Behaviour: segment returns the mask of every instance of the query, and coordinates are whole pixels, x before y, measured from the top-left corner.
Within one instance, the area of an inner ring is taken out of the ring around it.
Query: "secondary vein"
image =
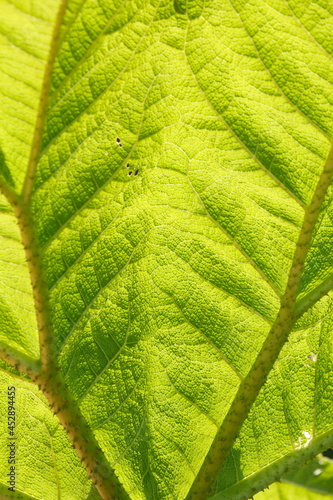
[[[236,395],[203,463],[201,468],[185,500],[201,500],[208,497],[223,465],[239,434],[240,430],[269,374],[282,348],[288,339],[289,334],[297,319],[295,312],[295,306],[306,257],[310,247],[313,234],[326,194],[331,182],[333,173],[333,144],[311,201],[305,212],[302,226],[296,247],[285,292],[281,300],[281,306],[276,319],[257,357],[250,370],[240,385]]]

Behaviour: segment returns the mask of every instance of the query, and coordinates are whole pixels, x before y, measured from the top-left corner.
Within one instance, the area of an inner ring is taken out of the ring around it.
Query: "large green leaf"
[[[328,2],[237,0],[177,1],[129,1],[70,1],[60,30],[60,41],[54,66],[42,146],[33,193],[33,212],[48,283],[60,365],[71,392],[110,463],[133,500],[184,499],[239,386],[251,366],[278,312],[306,205],[310,201],[330,148],[333,125],[332,5]],[[324,298],[299,321],[253,409],[214,489],[219,498],[246,498],[333,442],[331,410],[332,319],[330,298]],[[19,193],[28,162],[45,63],[57,6],[51,2],[44,7],[1,1],[0,33],[13,33],[13,44],[5,43],[6,69],[0,84],[6,117],[0,135],[3,158],[0,173]],[[332,274],[330,196],[329,192],[303,277],[301,297],[308,297]],[[2,341],[33,358],[37,358],[37,333],[32,318],[28,330],[21,327],[25,304],[3,288],[0,306],[10,318],[0,331]],[[34,493],[22,480],[18,490],[39,499],[56,497],[56,485],[46,479]],[[11,265],[20,265],[20,285],[14,290],[28,294],[27,271],[6,246]],[[87,492],[71,483],[62,498],[86,498]],[[6,264],[1,267],[1,280],[14,278]],[[8,209],[1,219],[7,232],[12,215]],[[28,117],[23,129],[17,126],[17,116],[24,117],[23,108]],[[72,455],[66,452],[59,458],[62,469]],[[28,428],[27,435],[38,440],[39,429]],[[22,255],[15,226],[16,252]],[[51,418],[44,408],[42,423]],[[25,299],[31,312],[32,297]]]

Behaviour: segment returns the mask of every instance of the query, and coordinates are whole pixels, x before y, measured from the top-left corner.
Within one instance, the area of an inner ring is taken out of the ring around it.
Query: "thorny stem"
[[[229,453],[252,406],[267,378],[283,346],[288,338],[289,333],[299,316],[295,315],[294,309],[307,253],[310,247],[312,235],[319,216],[320,210],[332,178],[333,170],[333,146],[332,146],[322,173],[320,177],[310,204],[306,209],[293,260],[290,270],[286,289],[281,301],[281,306],[276,319],[255,361],[247,375],[241,383],[236,395],[203,463],[201,468],[185,500],[202,500],[208,497],[211,493],[219,472],[224,464]]]
[[[40,347],[40,367],[31,367],[26,363],[9,348],[0,346],[0,356],[19,370],[28,374],[43,392],[55,414],[57,415],[88,474],[91,478],[103,500],[129,499],[118,480],[99,446],[93,433],[87,424],[77,405],[70,394],[57,365],[57,359],[49,301],[49,294],[42,263],[42,258],[35,229],[35,223],[31,208],[31,195],[36,172],[36,168],[40,153],[46,114],[47,102],[51,81],[51,75],[57,50],[60,29],[68,0],[62,0],[60,6],[56,20],[48,59],[46,64],[34,134],[27,171],[21,195],[17,194],[4,180],[0,178],[0,189],[11,204],[17,218],[30,275],[35,307]]]
[[[18,203],[14,206],[14,210],[17,217],[21,234],[22,242],[24,248],[29,271],[35,307],[38,329],[41,366],[41,372],[46,372],[54,363],[56,356],[52,327],[52,323],[49,305],[48,294],[48,287],[42,271],[41,257],[34,229],[34,223],[29,205],[22,203]]]
[[[15,368],[16,371],[27,375],[34,381],[35,381],[40,372],[40,365],[39,361],[33,359],[18,351],[14,348],[1,342],[0,343],[0,358],[4,360]]]
[[[333,288],[333,275],[331,275],[323,281],[316,287],[303,297],[295,303],[294,315],[298,318],[300,317]]]
[[[35,226],[29,205],[16,196],[11,196],[9,200],[12,204],[20,227],[22,241],[25,251],[31,282],[35,306],[40,346],[40,369],[34,368],[29,369],[29,365],[8,349],[0,349],[0,356],[20,371],[27,373],[43,392],[48,401],[53,412],[57,415],[88,474],[91,478],[103,500],[130,499],[124,491],[98,444],[94,435],[69,392],[57,365],[57,355],[55,346],[49,302],[49,296],[47,284],[45,279],[39,247],[35,233]]]
[[[60,30],[66,9],[68,0],[61,0],[53,31],[49,54],[44,71],[44,76],[41,91],[34,133],[27,170],[22,191],[23,200],[27,201],[30,199],[36,172],[36,167],[38,162],[42,144],[43,133],[46,116],[46,112],[48,101],[49,92],[51,85],[53,68],[58,46]]]
[[[70,395],[66,385],[57,367],[50,367],[49,371],[44,371],[37,379],[38,387],[42,390],[48,401],[54,413],[58,417],[66,432],[83,465],[103,500],[129,500],[127,493],[125,493],[114,472],[111,468],[93,433],[90,428],[77,405]]]

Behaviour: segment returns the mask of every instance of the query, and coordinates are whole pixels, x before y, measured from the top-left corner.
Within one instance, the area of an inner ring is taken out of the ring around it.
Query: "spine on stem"
[[[256,359],[247,375],[241,383],[234,399],[214,440],[198,474],[191,487],[186,500],[202,500],[207,498],[211,492],[219,472],[223,466],[230,451],[251,408],[266,380],[293,326],[300,315],[295,313],[295,306],[306,257],[311,244],[311,241],[324,199],[332,179],[333,169],[333,146],[332,146],[322,173],[320,177],[310,204],[306,209],[288,278],[286,289],[281,301],[281,305],[275,321]]]

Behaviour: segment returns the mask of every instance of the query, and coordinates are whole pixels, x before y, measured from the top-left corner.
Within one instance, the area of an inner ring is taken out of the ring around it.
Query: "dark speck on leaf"
[[[131,176],[132,175],[132,171],[129,171],[128,174],[128,176]]]
[[[139,172],[139,169],[137,169],[134,174],[134,176],[137,176]]]

